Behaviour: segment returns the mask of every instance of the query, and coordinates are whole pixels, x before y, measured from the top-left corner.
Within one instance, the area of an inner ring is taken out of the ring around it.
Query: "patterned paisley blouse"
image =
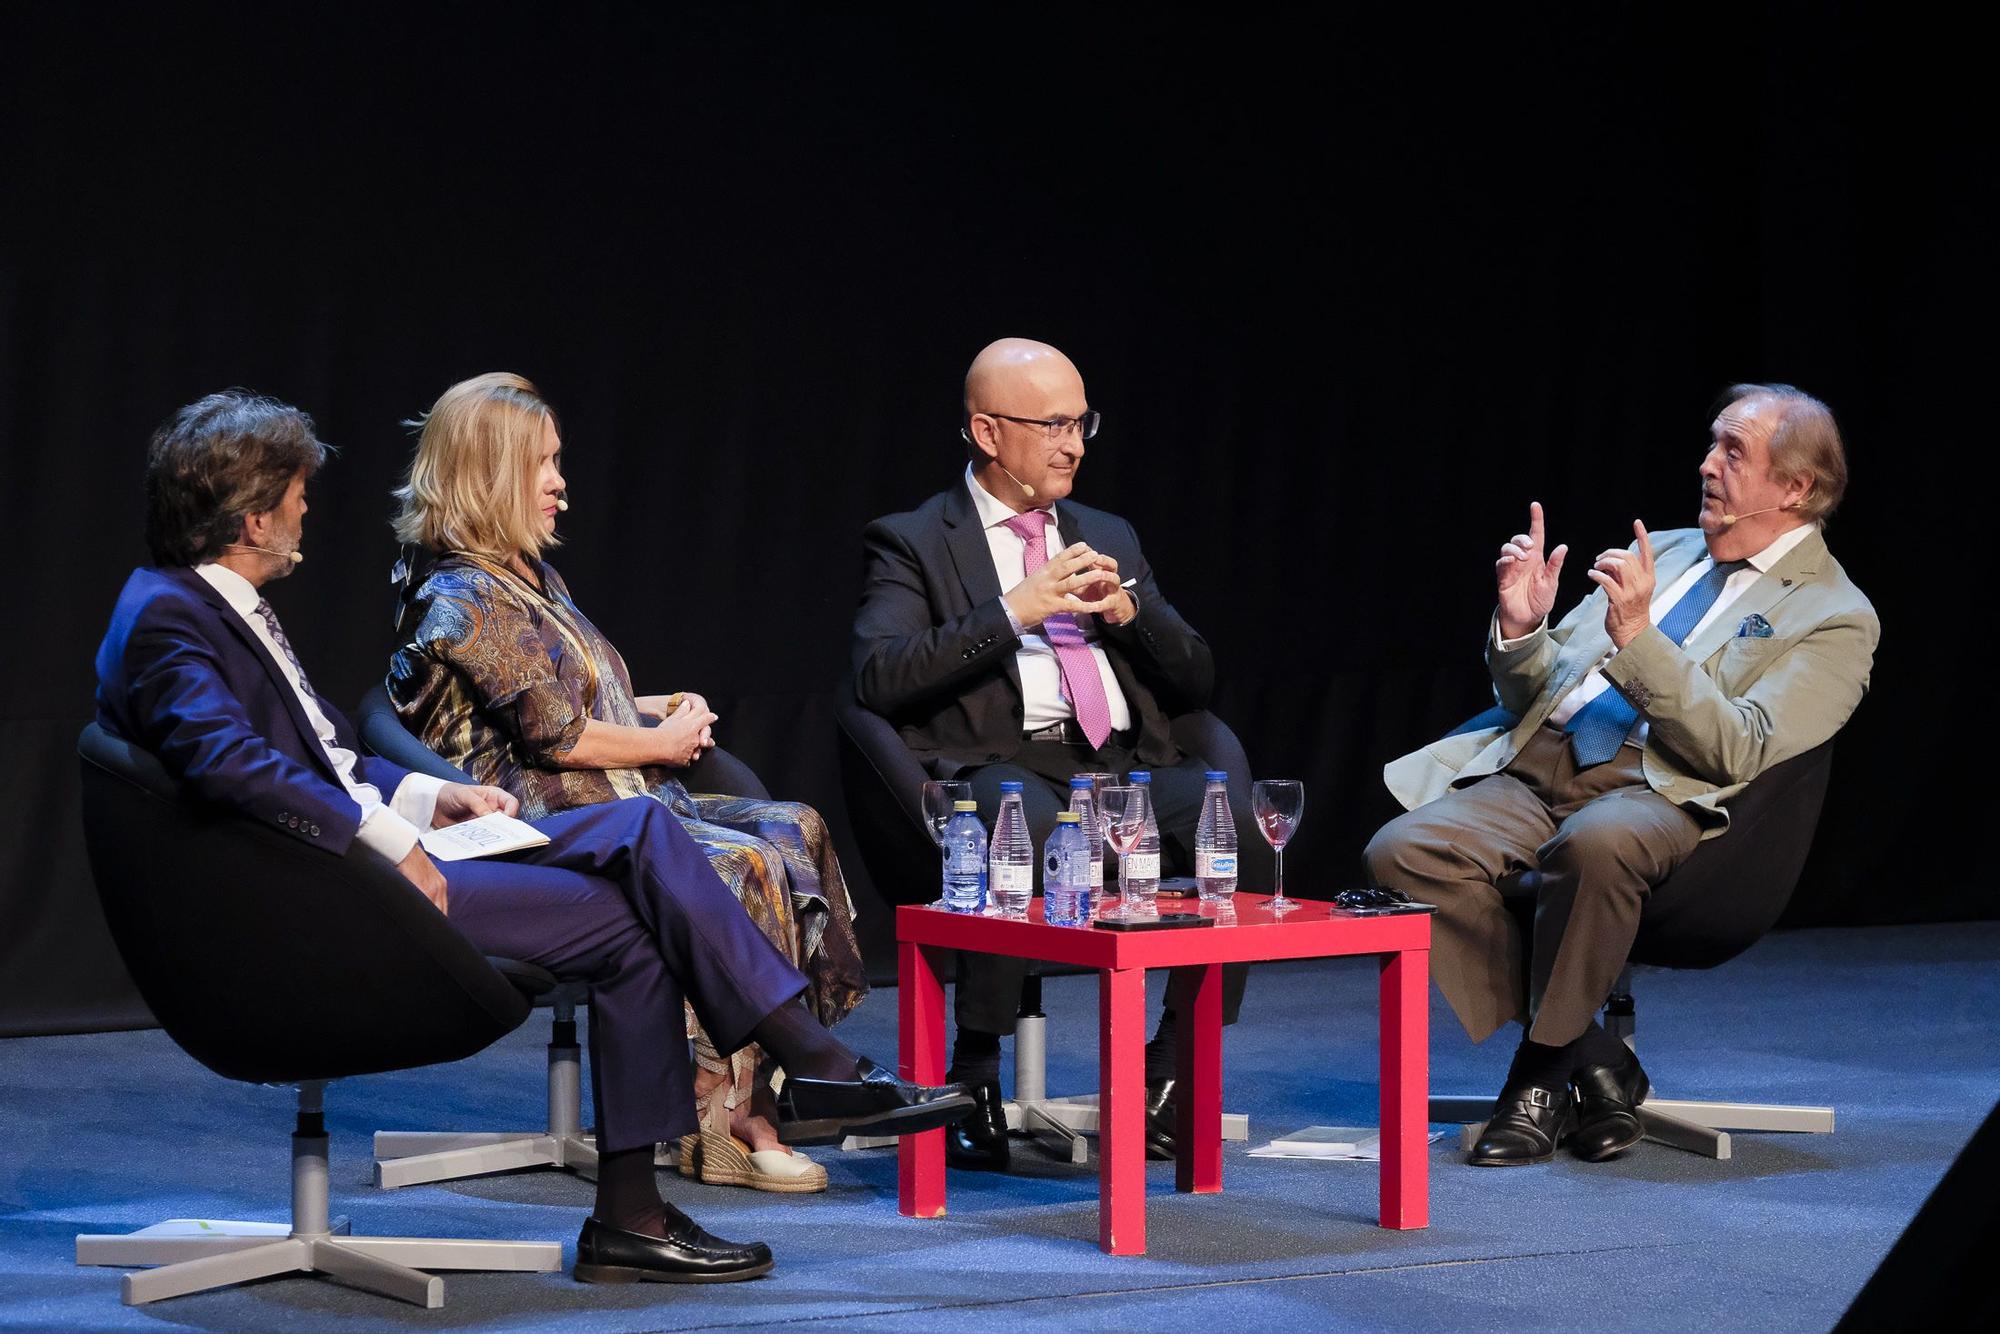
[[[578,609],[561,577],[547,563],[535,561],[539,588],[500,564],[456,553],[439,561],[418,589],[403,624],[409,636],[392,658],[386,687],[403,721],[427,746],[481,783],[501,787],[520,799],[523,819],[636,795],[658,799],[675,813],[760,929],[809,979],[805,1002],[823,1023],[834,1024],[861,1000],[868,988],[853,928],[851,903],[823,819],[805,804],[689,793],[669,768],[580,769],[558,767],[591,719],[628,726],[652,725],[637,708],[629,671],[619,652]],[[717,1069],[714,1053],[690,1020],[703,1064]],[[739,1053],[738,1075],[746,1074],[745,1053]]]

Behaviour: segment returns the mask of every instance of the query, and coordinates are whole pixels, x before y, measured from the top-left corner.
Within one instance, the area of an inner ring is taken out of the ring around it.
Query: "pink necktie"
[[[1040,630],[1054,648],[1064,689],[1079,724],[1094,749],[1102,747],[1112,730],[1108,703],[1096,664],[1074,614],[1060,613],[1045,618]],[[1030,576],[1046,564],[1045,530],[1048,516],[1039,510],[1013,516],[1004,523],[1025,540],[1024,573]]]

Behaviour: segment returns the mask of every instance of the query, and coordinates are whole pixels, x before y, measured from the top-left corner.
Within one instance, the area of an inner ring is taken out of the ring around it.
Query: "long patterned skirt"
[[[653,794],[673,811],[761,932],[808,977],[804,1000],[809,1010],[829,1028],[850,1013],[866,994],[868,986],[853,926],[853,908],[824,820],[813,807],[800,803],[682,792],[675,784]],[[694,1040],[697,1064],[724,1082],[709,1099],[706,1125],[726,1131],[729,1112],[751,1099],[762,1052],[752,1044],[727,1057],[717,1052],[689,1009],[688,1036]]]

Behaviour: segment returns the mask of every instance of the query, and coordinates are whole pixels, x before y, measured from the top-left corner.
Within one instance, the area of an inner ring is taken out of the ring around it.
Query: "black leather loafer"
[[[1530,1083],[1504,1089],[1496,1103],[1495,1113],[1467,1158],[1469,1164],[1484,1166],[1510,1166],[1546,1162],[1552,1158],[1557,1147],[1572,1128],[1573,1102],[1567,1086],[1556,1092]]]
[[[1592,1162],[1604,1161],[1634,1146],[1644,1138],[1644,1130],[1635,1110],[1650,1092],[1650,1083],[1635,1054],[1627,1050],[1619,1062],[1590,1066],[1573,1076],[1577,1128],[1567,1143],[1577,1158]]]
[[[1154,1160],[1174,1160],[1177,1153],[1177,1112],[1175,1100],[1176,1081],[1172,1076],[1147,1083],[1146,1122],[1147,1158]]]
[[[669,1203],[666,1207],[666,1236],[665,1240],[610,1227],[588,1217],[578,1239],[573,1277],[581,1282],[615,1284],[641,1282],[682,1283],[720,1283],[758,1278],[773,1269],[773,1256],[764,1242],[742,1244],[725,1241],[708,1233]]]
[[[1010,1151],[1005,1109],[998,1080],[984,1080],[969,1085],[975,1111],[946,1130],[946,1161],[949,1166],[965,1170],[1005,1172],[1010,1167]]]
[[[777,1096],[777,1130],[780,1141],[787,1144],[807,1143],[855,1133],[894,1135],[923,1132],[958,1121],[973,1112],[974,1099],[963,1085],[921,1086],[904,1080],[860,1056],[854,1080],[829,1080],[787,1077]]]

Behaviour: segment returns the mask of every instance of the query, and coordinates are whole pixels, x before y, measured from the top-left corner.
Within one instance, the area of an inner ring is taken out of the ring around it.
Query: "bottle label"
[[[1197,853],[1197,877],[1201,879],[1225,879],[1237,876],[1237,853],[1213,851]]]
[[[1127,880],[1137,881],[1158,880],[1160,873],[1160,854],[1156,852],[1145,853],[1135,852],[1125,857],[1122,864],[1124,875]]]
[[[1033,867],[1013,864],[996,863],[991,866],[990,886],[994,893],[1032,893],[1033,877]]]
[[[1094,859],[1089,861],[1089,885],[1094,890],[1100,890],[1104,883],[1104,864],[1102,859]]]

